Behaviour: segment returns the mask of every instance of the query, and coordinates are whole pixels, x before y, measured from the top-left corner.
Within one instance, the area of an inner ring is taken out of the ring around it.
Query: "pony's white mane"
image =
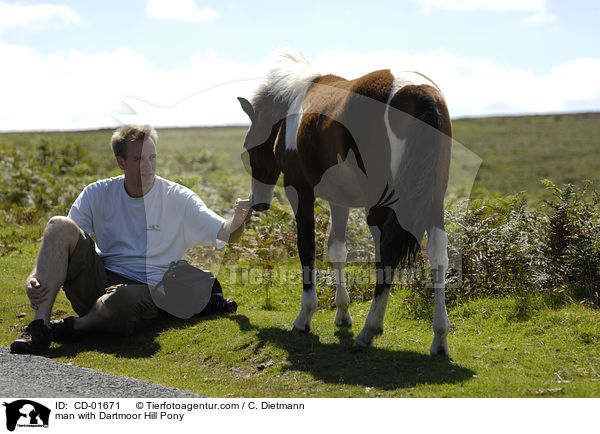
[[[274,65],[268,73],[264,87],[268,94],[277,100],[290,104],[304,91],[313,80],[321,76],[309,63],[303,55],[298,51],[286,48],[278,50],[274,57]]]

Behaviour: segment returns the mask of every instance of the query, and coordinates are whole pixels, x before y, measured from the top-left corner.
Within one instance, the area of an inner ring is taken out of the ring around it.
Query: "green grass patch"
[[[580,113],[532,116],[495,117],[468,119],[460,119],[453,121],[453,134],[455,139],[483,159],[474,186],[474,193],[481,197],[488,197],[492,194],[505,195],[526,191],[533,202],[551,197],[551,193],[538,183],[540,179],[548,179],[558,185],[578,183],[587,178],[598,184],[600,180],[600,155],[597,151],[600,145],[600,113]]]
[[[130,376],[215,397],[517,397],[547,396],[576,397],[600,396],[600,313],[597,307],[600,270],[599,195],[590,183],[581,187],[562,187],[563,183],[598,179],[599,114],[455,120],[455,138],[484,160],[475,184],[475,201],[456,198],[447,203],[446,221],[450,239],[448,306],[452,325],[449,340],[451,359],[428,356],[432,333],[433,298],[422,275],[400,279],[391,296],[383,334],[371,349],[356,352],[351,343],[364,324],[374,286],[372,269],[360,261],[372,261],[373,250],[363,211],[353,209],[348,229],[350,289],[354,327],[342,330],[334,326],[332,271],[325,260],[329,210],[318,200],[316,210],[319,303],[310,335],[293,335],[290,327],[300,308],[301,288],[293,215],[280,185],[277,189],[271,211],[253,217],[241,244],[221,250],[193,248],[185,256],[193,262],[216,272],[228,296],[240,304],[235,315],[161,322],[132,337],[93,335],[78,343],[52,344],[49,357],[106,373]],[[0,345],[8,346],[33,316],[24,292],[24,281],[33,265],[46,219],[53,214],[65,214],[78,193],[90,181],[119,174],[109,147],[110,130],[74,132],[0,134],[0,254]],[[160,129],[158,173],[192,188],[214,210],[228,217],[235,198],[248,196],[250,178],[241,165],[240,155],[245,128]],[[74,314],[62,292],[55,303],[53,319]],[[427,269],[426,256],[420,255],[417,269]]]
[[[321,304],[313,320],[313,331],[306,335],[292,335],[291,325],[299,309],[302,286],[292,278],[274,279],[270,292],[271,306],[265,309],[265,292],[258,273],[255,281],[248,283],[229,270],[220,275],[227,296],[239,302],[238,312],[234,315],[163,321],[131,337],[118,337],[95,334],[77,343],[52,344],[48,357],[107,373],[132,377],[215,397],[523,397],[544,396],[581,397],[600,396],[600,355],[597,350],[600,336],[600,311],[576,303],[555,307],[541,294],[519,297],[482,298],[459,300],[449,306],[451,358],[429,357],[428,350],[431,339],[431,309],[416,309],[410,302],[415,296],[400,287],[391,296],[383,335],[377,339],[374,348],[357,351],[352,347],[353,339],[363,325],[369,306],[367,301],[354,302],[351,309],[356,324],[348,330],[333,325],[334,310]],[[0,256],[0,269],[5,277],[0,285],[0,345],[7,346],[19,333],[19,329],[33,318],[25,298],[23,280],[31,267],[37,251],[36,242],[22,243],[21,251]],[[58,296],[53,318],[73,314],[63,293]],[[282,264],[293,277],[297,263]]]

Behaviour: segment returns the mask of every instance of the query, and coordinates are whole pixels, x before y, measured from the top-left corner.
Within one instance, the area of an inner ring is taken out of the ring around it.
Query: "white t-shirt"
[[[150,191],[142,197],[134,198],[128,195],[124,186],[124,175],[95,182],[87,186],[75,201],[68,215],[86,232],[95,234],[96,250],[103,261],[105,268],[127,277],[155,286],[160,281],[171,262],[181,259],[187,249],[197,244],[222,248],[226,243],[216,238],[225,220],[206,207],[197,194],[185,187],[157,176],[154,185]]]

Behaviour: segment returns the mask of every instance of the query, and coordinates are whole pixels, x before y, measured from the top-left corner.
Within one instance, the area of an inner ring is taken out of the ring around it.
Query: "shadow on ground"
[[[450,358],[419,353],[413,351],[393,350],[375,347],[356,350],[353,345],[354,336],[349,329],[340,329],[335,333],[338,343],[321,343],[319,337],[311,333],[299,335],[277,327],[261,328],[253,326],[246,316],[236,315],[230,318],[237,321],[242,331],[256,330],[259,341],[256,350],[267,344],[274,345],[286,351],[289,366],[284,369],[309,373],[316,379],[327,383],[360,385],[388,390],[413,387],[419,384],[448,384],[461,382],[471,379],[476,372],[458,365]]]
[[[86,334],[84,338],[55,344],[44,354],[50,358],[63,357],[73,357],[80,353],[91,351],[95,351],[107,354],[114,354],[119,357],[135,359],[136,358],[147,358],[156,354],[160,349],[160,344],[155,340],[162,332],[172,329],[181,329],[191,327],[200,322],[214,320],[220,317],[214,316],[196,316],[186,320],[174,318],[166,318],[139,331],[130,336],[117,335],[98,332]]]
[[[393,350],[375,347],[357,350],[352,346],[354,337],[349,329],[338,329],[335,334],[338,343],[322,343],[317,335],[311,333],[305,334],[295,334],[288,330],[276,327],[261,328],[252,324],[247,316],[238,314],[227,316],[231,320],[237,322],[241,332],[256,333],[257,341],[254,351],[259,352],[265,345],[273,345],[284,350],[287,355],[287,365],[284,370],[308,373],[316,379],[331,384],[351,384],[388,390],[413,387],[420,384],[448,384],[462,382],[472,378],[475,373],[471,370],[458,365],[449,358],[402,350]],[[151,357],[161,349],[156,339],[159,334],[168,329],[178,328],[182,329],[190,327],[202,321],[210,321],[220,317],[213,316],[207,317],[197,317],[187,320],[167,319],[129,337],[94,334],[76,342],[66,342],[59,346],[52,347],[47,355],[52,358],[57,357],[72,357],[81,352],[96,351],[125,358],[140,358]]]

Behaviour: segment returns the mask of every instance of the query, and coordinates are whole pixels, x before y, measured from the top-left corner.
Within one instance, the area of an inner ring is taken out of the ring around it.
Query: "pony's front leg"
[[[434,338],[430,350],[430,355],[449,355],[449,351],[447,337],[449,330],[450,324],[445,303],[445,276],[448,265],[448,259],[447,250],[448,240],[446,232],[442,229],[435,226],[428,230],[428,236],[427,251],[432,271],[435,295],[435,309],[433,323]]]
[[[340,207],[330,203],[331,215],[331,229],[328,244],[328,251],[330,260],[333,264],[336,282],[335,304],[337,308],[334,321],[335,324],[340,327],[350,327],[353,321],[349,310],[350,302],[350,297],[347,291],[345,277],[345,264],[347,257],[347,249],[345,239],[346,230],[349,213],[349,209],[344,207]]]
[[[310,193],[306,193],[298,192],[298,207],[296,212],[297,232],[297,245],[302,268],[303,289],[301,310],[293,325],[293,331],[308,333],[311,329],[311,321],[317,306],[315,258],[315,240],[314,229],[315,225],[314,214],[314,196]]]

